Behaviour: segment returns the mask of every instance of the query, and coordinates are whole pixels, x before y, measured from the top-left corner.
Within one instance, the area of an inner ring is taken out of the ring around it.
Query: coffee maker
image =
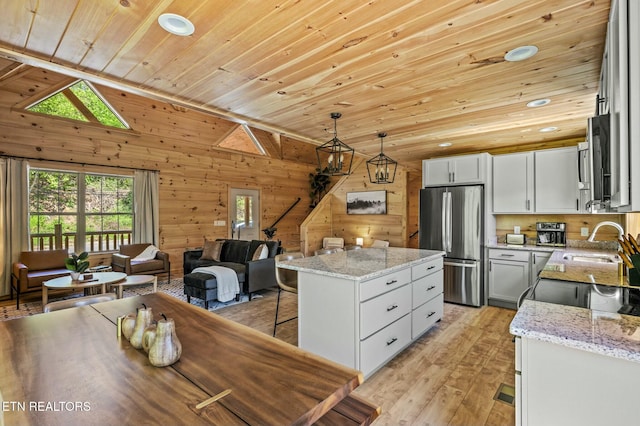
[[[536,225],[537,237],[537,241],[536,245],[541,246],[566,247],[566,223],[552,222],[537,222]]]

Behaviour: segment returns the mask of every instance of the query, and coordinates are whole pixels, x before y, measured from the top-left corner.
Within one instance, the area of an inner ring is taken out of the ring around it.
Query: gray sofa
[[[208,308],[208,302],[217,299],[217,283],[215,277],[201,272],[191,273],[196,267],[217,265],[229,268],[236,272],[242,293],[248,294],[250,300],[254,292],[276,286],[275,275],[275,257],[280,251],[279,241],[241,240],[221,240],[223,242],[219,261],[208,259],[201,259],[203,249],[189,250],[184,252],[183,258],[184,278],[184,293],[190,303],[190,297],[195,297],[205,301],[205,308]],[[266,244],[268,251],[268,258],[259,260],[251,260],[256,250],[262,244]]]

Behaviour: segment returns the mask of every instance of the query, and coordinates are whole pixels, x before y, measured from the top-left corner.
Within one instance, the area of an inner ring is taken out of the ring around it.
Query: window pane
[[[30,192],[29,196],[30,216],[30,234],[46,234],[38,237],[38,241],[32,240],[33,249],[44,246],[41,242],[55,234],[55,225],[59,224],[62,228],[64,248],[68,244],[70,249],[78,249],[90,251],[109,250],[116,250],[124,234],[124,241],[129,241],[129,237],[132,232],[133,222],[132,194],[133,178],[117,176],[71,173],[32,169],[30,176]],[[83,198],[78,197],[78,178],[83,180],[85,193]],[[79,244],[75,243],[76,234],[81,239]],[[84,223],[82,230],[77,228],[78,223]],[[82,222],[77,218],[84,215]]]
[[[84,121],[87,122],[88,120],[69,100],[62,92],[60,92],[28,108],[29,111],[68,118],[80,121]]]
[[[243,196],[236,196],[236,223],[237,225],[244,224],[245,218],[245,197]]]
[[[81,80],[69,88],[82,102],[98,120],[101,124],[119,128],[127,128],[103,101],[96,94],[85,82]]]

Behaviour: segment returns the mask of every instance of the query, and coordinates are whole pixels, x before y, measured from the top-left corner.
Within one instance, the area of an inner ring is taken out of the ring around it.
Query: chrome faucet
[[[615,222],[609,221],[604,221],[599,223],[595,226],[595,227],[591,235],[589,236],[588,241],[591,242],[595,241],[595,237],[596,233],[601,226],[607,225],[615,227],[618,230],[619,234],[617,238],[622,239],[624,232],[622,226]]]

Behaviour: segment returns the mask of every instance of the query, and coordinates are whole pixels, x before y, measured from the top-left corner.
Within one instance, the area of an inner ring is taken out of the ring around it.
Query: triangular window
[[[264,149],[251,130],[247,125],[243,124],[238,127],[221,142],[220,142],[218,146],[224,148],[260,155],[264,155],[266,154]]]
[[[90,83],[84,80],[78,80],[78,81],[35,103],[26,108],[28,111],[51,115],[58,116],[81,121],[99,123],[103,125],[124,129],[129,129],[130,127],[124,120],[109,104]]]

